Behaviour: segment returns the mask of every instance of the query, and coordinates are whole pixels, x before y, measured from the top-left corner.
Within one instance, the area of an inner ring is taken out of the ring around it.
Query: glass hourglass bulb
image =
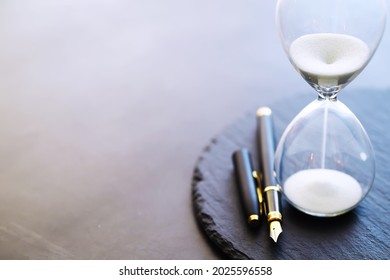
[[[368,1],[364,0],[277,0],[276,19],[282,44],[293,66],[317,93],[317,98],[300,112],[287,127],[278,144],[275,156],[275,171],[279,182],[283,187],[284,195],[291,204],[303,212],[317,216],[336,216],[355,208],[369,191],[373,183],[375,172],[375,164],[373,150],[369,139],[363,127],[355,116],[338,98],[338,92],[351,82],[365,67],[373,55],[383,34],[386,18],[386,9],[385,2],[381,0]]]

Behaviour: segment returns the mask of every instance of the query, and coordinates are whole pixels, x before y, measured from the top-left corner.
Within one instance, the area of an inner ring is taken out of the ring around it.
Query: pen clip
[[[252,175],[255,181],[256,185],[256,189],[258,197],[259,205],[259,209],[261,217],[262,216],[264,212],[264,201],[262,191],[262,187],[261,189],[262,183],[262,178],[261,173],[255,170],[253,172],[252,170]]]

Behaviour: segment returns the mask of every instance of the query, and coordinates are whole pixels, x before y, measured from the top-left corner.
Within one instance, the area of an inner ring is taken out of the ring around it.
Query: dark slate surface
[[[354,92],[341,93],[340,99],[352,110],[362,123],[370,137],[376,154],[376,175],[373,187],[367,197],[355,210],[335,218],[316,218],[297,211],[283,200],[283,231],[276,245],[268,235],[268,228],[265,221],[258,230],[251,230],[246,226],[235,183],[231,155],[234,150],[245,147],[251,151],[256,165],[256,125],[255,112],[250,112],[229,126],[204,149],[194,169],[192,188],[192,195],[195,216],[206,237],[222,254],[224,258],[237,259],[390,259],[390,108],[389,104],[390,90],[362,90]],[[273,111],[277,139],[294,116],[309,102],[313,100],[313,94],[290,98],[277,104],[259,104],[269,106]]]

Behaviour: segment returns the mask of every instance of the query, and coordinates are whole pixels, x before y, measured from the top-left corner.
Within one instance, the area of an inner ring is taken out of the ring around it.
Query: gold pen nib
[[[280,221],[276,220],[270,223],[270,236],[276,243],[277,241],[277,240],[282,231],[282,229]]]

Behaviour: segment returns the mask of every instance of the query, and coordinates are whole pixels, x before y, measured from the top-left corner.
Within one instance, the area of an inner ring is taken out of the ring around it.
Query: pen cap
[[[256,180],[253,175],[254,170],[250,153],[247,149],[241,149],[234,152],[232,156],[236,180],[242,206],[249,224],[255,226],[256,226],[260,223],[261,212],[258,194],[257,191],[257,185]]]

